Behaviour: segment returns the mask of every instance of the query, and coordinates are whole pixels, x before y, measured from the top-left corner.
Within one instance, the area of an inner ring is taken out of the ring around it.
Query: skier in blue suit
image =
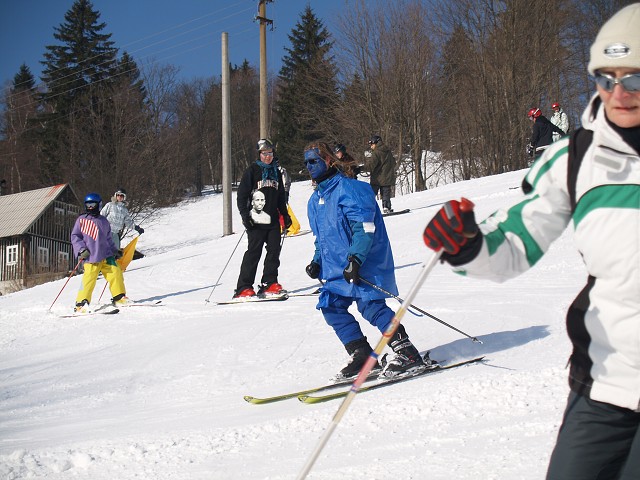
[[[356,376],[371,353],[372,349],[354,316],[347,310],[355,300],[359,313],[381,332],[385,332],[393,319],[394,313],[385,303],[385,294],[360,281],[360,276],[395,295],[398,293],[394,272],[394,261],[383,218],[370,185],[343,175],[332,165],[336,160],[327,143],[311,143],[305,148],[304,157],[305,165],[311,177],[318,185],[308,202],[308,215],[310,226],[315,237],[315,251],[313,259],[305,269],[311,278],[320,278],[323,284],[317,307],[322,312],[327,324],[331,326],[351,357],[349,362],[336,377],[337,380]],[[419,352],[409,339],[402,324],[388,343],[395,355],[385,366],[381,374],[388,377],[421,370],[427,367]]]

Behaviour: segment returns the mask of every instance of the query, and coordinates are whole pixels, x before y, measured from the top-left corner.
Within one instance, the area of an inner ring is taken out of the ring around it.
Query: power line
[[[210,38],[215,35],[216,42],[219,43],[218,35],[223,31],[220,29],[182,42],[151,53],[148,55],[133,60],[137,63],[146,59],[153,58],[156,54],[168,51],[194,42],[200,40]],[[140,48],[130,53],[132,57],[135,53],[166,42],[192,32],[250,11],[253,8],[248,8],[219,19],[215,22],[210,22],[204,25],[154,43]],[[207,41],[188,49],[184,49],[172,54],[156,59],[150,63],[155,63],[187,53],[204,47],[211,46],[211,42]],[[63,83],[57,86],[63,86],[71,83],[75,80],[77,76],[88,70],[88,67],[60,78],[59,81],[71,77],[69,81]],[[89,82],[81,87],[72,88],[49,97],[48,99],[67,94],[79,88],[84,88],[98,82]],[[144,40],[155,37],[161,34],[192,22],[192,21],[180,25],[146,37]],[[225,29],[234,28],[243,25],[247,21],[242,21],[231,26],[225,25]],[[233,34],[234,37],[249,31],[252,29],[247,29]],[[37,104],[39,102],[35,101],[21,106],[23,108]],[[44,82],[34,86],[34,90],[45,85]],[[92,67],[104,65],[112,62],[106,61]],[[7,98],[7,103],[11,103],[12,94]],[[109,76],[100,80],[100,82],[111,78],[114,76]],[[129,44],[139,43],[142,40],[138,40]],[[7,109],[6,112],[11,112],[15,109]],[[85,63],[91,59],[87,59],[82,63]],[[246,40],[246,35],[241,36]]]
[[[119,51],[127,51],[127,48],[140,43],[199,21],[210,16],[217,15],[224,11],[242,5],[238,2],[215,11],[152,34],[124,45],[120,48],[113,47]],[[226,20],[233,17],[249,12],[253,8],[247,8],[235,11],[229,15],[204,24],[161,40],[139,48],[130,52],[132,56],[138,52],[169,41]],[[95,59],[102,55],[96,55],[85,60],[79,64],[79,66]],[[81,74],[87,70],[85,67],[81,70],[70,75]],[[42,82],[33,86],[36,88],[46,85]],[[19,84],[14,86],[4,88],[18,88],[23,84]],[[92,65],[92,67],[103,65],[108,61],[97,65]],[[190,41],[195,41],[204,37],[199,37]],[[54,74],[57,70],[53,70],[49,75]],[[212,35],[220,32],[211,32]],[[188,41],[182,43],[190,43]]]
[[[136,69],[132,68],[104,78],[86,85],[74,88],[49,97],[52,98],[65,94],[67,94],[79,89],[85,88],[89,85],[95,85],[132,72]],[[53,123],[68,118],[77,113],[88,110],[89,106],[84,106],[70,111],[63,115],[46,121],[49,123]],[[14,109],[9,109],[5,112],[10,113],[31,106],[41,104],[37,101],[33,101],[19,106]],[[209,42],[195,47],[191,49],[182,51],[165,58],[169,58],[206,46],[210,46]],[[245,41],[249,41],[248,36],[242,34],[254,31],[253,27],[236,33],[233,36],[242,36]],[[37,130],[38,127],[32,127],[22,130],[22,133],[25,133]],[[14,153],[8,153],[4,154],[0,154],[0,157],[4,157],[12,155]],[[113,97],[117,98],[121,94],[117,94]]]

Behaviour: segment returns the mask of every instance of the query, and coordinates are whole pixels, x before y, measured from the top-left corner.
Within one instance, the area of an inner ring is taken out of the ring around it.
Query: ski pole
[[[209,296],[205,301],[205,303],[209,303],[210,299],[227,267],[233,256],[236,250],[246,231],[246,228],[242,233],[240,237],[224,267],[220,275],[216,281],[211,292]]]
[[[350,390],[332,420],[332,421],[320,440],[298,476],[296,480],[304,480],[307,476],[340,421],[358,392],[389,340],[395,333],[403,317],[415,296],[440,257],[441,251],[434,253],[429,261],[423,266],[423,270],[418,277],[399,309],[395,314],[389,326],[363,366],[352,385]]]
[[[51,309],[59,297],[66,286],[70,279],[75,273],[83,259],[79,259],[75,267],[68,277],[65,283],[60,291],[47,311],[51,311]]]
[[[427,312],[412,304],[408,306],[410,307],[447,327],[465,336],[470,339],[474,342],[482,344],[482,341],[478,340],[477,337],[473,337],[451,325],[435,316]],[[402,304],[404,302],[403,299],[397,296],[360,276],[361,281],[379,291],[393,298],[394,298]]]
[[[98,303],[100,301],[103,295],[106,290],[106,288],[108,284],[108,282],[106,282],[100,295],[98,299]]]

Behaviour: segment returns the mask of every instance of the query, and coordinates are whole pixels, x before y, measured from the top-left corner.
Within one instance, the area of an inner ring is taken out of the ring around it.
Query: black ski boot
[[[402,375],[416,373],[428,367],[425,363],[419,352],[409,339],[403,325],[400,325],[391,339],[388,344],[394,352],[394,357],[383,365],[383,369],[380,377],[392,378]]]
[[[363,338],[350,342],[344,346],[351,358],[345,367],[334,377],[333,381],[341,381],[356,376],[362,368],[373,350],[364,336]],[[380,369],[380,367],[377,363],[372,367],[372,372]]]

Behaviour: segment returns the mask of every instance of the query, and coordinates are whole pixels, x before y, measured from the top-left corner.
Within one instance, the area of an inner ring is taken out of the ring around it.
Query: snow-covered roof
[[[24,234],[41,215],[60,195],[68,186],[68,184],[60,184],[55,186],[8,195],[0,196],[0,238]]]

